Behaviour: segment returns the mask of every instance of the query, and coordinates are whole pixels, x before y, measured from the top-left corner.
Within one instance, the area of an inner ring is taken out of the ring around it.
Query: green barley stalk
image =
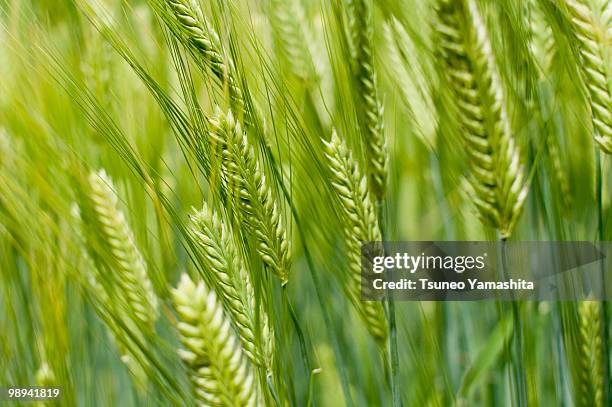
[[[235,120],[231,112],[224,114],[218,108],[215,115],[210,121],[211,125],[211,135],[221,150],[222,169],[227,195],[233,199],[235,207],[239,212],[241,222],[256,239],[256,249],[265,264],[280,278],[283,285],[287,284],[290,265],[290,252],[289,243],[281,215],[278,202],[273,195],[263,170],[239,122]]]
[[[602,356],[604,352],[601,333],[602,329],[602,308],[600,302],[592,301],[584,301],[579,304],[578,310],[580,325],[579,365],[580,371],[578,376],[580,383],[579,399],[576,401],[578,406],[587,406],[600,407],[604,406],[604,359]]]
[[[581,62],[579,66],[589,99],[594,130],[594,138],[601,150],[608,154],[612,154],[612,37],[612,6],[608,0],[565,0],[572,24],[577,47]]]
[[[367,188],[367,178],[361,175],[359,168],[345,142],[340,139],[334,130],[330,142],[325,142],[325,154],[328,159],[332,176],[332,184],[339,197],[345,224],[344,230],[349,268],[348,273],[344,281],[346,289],[353,304],[359,313],[373,337],[380,343],[385,343],[388,331],[383,308],[381,302],[367,301],[361,301],[361,273],[362,269],[361,256],[361,247],[364,242],[380,242],[382,238],[375,210]]]
[[[225,86],[227,86],[232,107],[236,112],[243,112],[244,108],[244,102],[243,95],[238,83],[233,74],[233,65],[230,59],[225,57],[219,36],[205,16],[196,0],[167,0],[167,3],[170,7],[178,24],[178,27],[184,39],[201,59],[201,60]]]
[[[203,251],[203,260],[207,268],[211,272],[209,285],[215,287],[217,294],[221,299],[225,309],[234,321],[245,353],[253,363],[263,366],[269,365],[269,355],[267,351],[271,346],[262,347],[256,334],[256,309],[255,296],[251,282],[251,278],[245,267],[241,254],[237,248],[230,229],[205,203],[202,209],[194,213],[191,217],[192,224],[190,229],[195,241]],[[266,331],[262,336],[265,341],[272,341],[272,332],[266,332],[269,328],[267,314],[259,307],[259,316]]]
[[[91,190],[90,198],[95,214],[96,219],[100,226],[103,239],[113,256],[114,271],[116,272],[115,280],[121,288],[122,293],[126,296],[127,305],[135,317],[136,321],[146,327],[152,328],[158,315],[158,301],[147,272],[146,264],[136,245],[135,240],[124,215],[118,205],[118,199],[112,182],[103,169],[98,172],[92,172],[89,177],[89,182]]]
[[[600,149],[596,155],[596,190],[598,209],[598,223],[599,239],[604,241],[604,221],[602,209],[603,186],[606,182],[601,165],[603,158],[601,152],[612,155],[612,3],[608,0],[564,0],[572,24],[574,44],[578,52],[579,60],[578,67],[582,77],[589,103],[593,128],[593,136]],[[602,357],[605,362],[602,374],[605,379],[606,388],[603,394],[603,403],[608,403],[610,396],[608,334],[607,304],[603,309],[603,327],[601,333],[603,340],[603,348]],[[604,270],[601,266],[601,277],[604,278]]]
[[[500,230],[501,238],[507,238],[511,235],[526,200],[528,189],[524,171],[511,129],[500,79],[485,26],[473,0],[439,0],[435,28],[441,49],[440,54],[448,80],[455,94],[455,100],[464,137],[465,149],[469,158],[472,174],[471,184],[475,192],[474,201],[482,221]]]
[[[352,49],[352,54],[354,73],[357,85],[357,95],[361,130],[363,135],[367,154],[369,183],[371,193],[376,202],[382,201],[385,195],[388,172],[387,165],[387,148],[383,124],[383,107],[377,92],[377,83],[372,50],[372,32],[371,11],[367,0],[350,0],[349,21]]]
[[[260,404],[257,385],[248,359],[244,357],[242,348],[213,291],[206,288],[203,282],[196,284],[184,273],[177,288],[172,291],[175,305],[179,320],[177,326],[184,349],[178,351],[181,357],[191,370],[191,378],[198,400],[204,405],[245,406],[255,406]]]
[[[440,48],[439,54],[447,80],[453,90],[459,121],[462,128],[464,143],[471,170],[471,183],[475,204],[482,222],[497,229],[501,237],[500,251],[502,264],[502,274],[505,274],[506,240],[510,237],[523,208],[528,192],[528,186],[512,132],[500,77],[485,25],[474,0],[438,0],[436,12],[437,17],[434,29]],[[514,388],[519,405],[527,405],[525,373],[522,368],[522,329],[519,305],[514,301],[511,306],[514,324],[513,352],[512,352]]]

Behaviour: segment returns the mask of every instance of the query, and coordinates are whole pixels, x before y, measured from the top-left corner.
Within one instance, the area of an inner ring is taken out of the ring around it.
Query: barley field
[[[612,1],[599,0],[0,0],[0,390],[38,386],[61,389],[60,398],[36,401],[37,405],[84,406],[611,406],[610,304],[600,298],[578,297],[573,301],[363,301],[361,297],[361,244],[374,241],[546,241],[612,241]],[[0,396],[0,405],[32,405],[31,401]],[[609,261],[601,276],[612,272]]]

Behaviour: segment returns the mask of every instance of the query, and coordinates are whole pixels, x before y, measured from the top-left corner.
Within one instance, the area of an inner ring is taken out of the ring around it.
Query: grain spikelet
[[[397,88],[401,98],[409,112],[410,118],[414,123],[416,134],[429,149],[433,150],[436,143],[437,122],[438,120],[432,99],[431,84],[427,82],[429,68],[413,56],[418,55],[418,50],[403,26],[396,18],[392,18],[389,22],[384,25],[384,31],[387,48],[388,65],[391,72],[390,78]]]
[[[113,263],[117,274],[115,278],[127,300],[127,304],[139,322],[146,326],[152,327],[158,315],[158,301],[147,273],[146,264],[136,245],[134,238],[123,212],[118,208],[118,199],[111,180],[103,169],[97,173],[92,172],[89,177],[89,182],[91,189],[90,197],[95,213],[96,219],[100,226],[103,238],[113,256]]]
[[[604,404],[604,384],[603,380],[604,374],[604,367],[602,335],[602,315],[601,303],[594,301],[584,301],[579,304],[580,338],[580,354],[579,358],[580,368],[579,381],[580,379],[580,395],[581,399],[576,401],[579,405],[586,406],[602,407]]]
[[[241,221],[246,228],[256,239],[256,249],[264,262],[273,272],[279,276],[283,285],[287,283],[290,264],[289,251],[289,243],[283,224],[279,207],[273,195],[265,175],[251,145],[237,120],[235,120],[231,112],[224,114],[217,109],[215,117],[211,119],[211,135],[220,146],[224,181],[227,193],[232,199],[240,213]]]
[[[558,50],[553,31],[547,20],[546,16],[538,2],[531,0],[527,4],[530,17],[529,22],[529,32],[530,36],[529,45],[529,49],[533,56],[539,71],[540,81],[548,81],[555,69],[554,63],[557,56]],[[547,154],[550,159],[550,164],[552,175],[558,187],[559,195],[562,200],[563,211],[567,212],[571,209],[572,201],[571,192],[568,180],[568,172],[566,167],[563,163],[561,156],[559,137],[556,132],[547,136],[546,137]],[[553,112],[544,112],[549,115]],[[552,118],[547,119],[553,122]]]
[[[368,0],[350,0],[349,19],[352,44],[352,54],[357,90],[358,105],[361,130],[364,138],[368,162],[369,186],[373,197],[377,202],[383,200],[386,191],[387,173],[387,148],[383,124],[383,107],[377,93],[377,82],[372,51],[372,34],[371,13]]]
[[[345,281],[347,291],[355,307],[365,322],[371,334],[380,342],[384,342],[387,336],[387,327],[383,309],[380,302],[361,301],[361,245],[366,242],[376,242],[382,240],[376,214],[367,189],[367,182],[366,177],[362,176],[356,163],[346,144],[342,142],[334,130],[330,142],[324,142],[332,176],[332,183],[338,195],[342,209],[345,225],[344,230],[349,268]]]
[[[125,326],[129,326],[131,331],[137,336],[140,341],[144,340],[142,333],[135,325],[132,315],[119,305],[116,301],[112,301],[109,295],[110,289],[99,281],[100,273],[86,249],[86,240],[82,232],[82,227],[76,228],[75,241],[79,254],[77,265],[84,279],[83,284],[94,299],[93,304],[96,311],[103,319],[107,325],[109,337],[119,351],[121,360],[127,367],[133,378],[138,389],[143,391],[146,387],[147,379],[145,371],[146,365],[145,358],[133,355],[131,349],[137,349],[131,339],[114,320],[120,320]],[[83,226],[79,207],[75,202],[71,207],[71,216],[73,220]]]
[[[553,31],[551,27],[548,23],[547,18],[540,5],[536,0],[529,0],[526,6],[528,11],[529,21],[528,27],[529,31],[529,49],[537,63],[537,66],[542,79],[547,78],[551,71],[557,50]]]
[[[204,405],[243,406],[254,406],[259,405],[257,386],[248,360],[244,357],[242,348],[232,329],[228,320],[225,316],[214,292],[207,289],[202,281],[196,285],[186,274],[183,274],[177,288],[172,292],[179,321],[177,326],[184,349],[180,349],[180,356],[191,369],[191,378],[198,400]]]
[[[317,81],[316,74],[310,51],[309,46],[313,41],[306,29],[307,25],[304,15],[304,11],[299,1],[293,0],[272,0],[271,5],[271,23],[279,49],[286,59],[292,74],[307,84],[311,84]]]
[[[580,69],[588,93],[595,139],[600,148],[607,154],[612,154],[612,50],[612,7],[608,0],[598,0],[593,2],[598,6],[595,11],[588,0],[565,0],[573,26],[579,54],[581,58]]]
[[[168,3],[178,23],[178,26],[184,38],[202,59],[202,61],[224,85],[228,87],[229,95],[233,107],[237,112],[242,112],[244,108],[244,101],[242,92],[237,82],[232,73],[233,65],[224,55],[222,45],[219,37],[210,23],[206,18],[196,0],[167,0]]]
[[[246,355],[255,363],[261,366],[265,365],[264,351],[258,343],[256,333],[256,303],[250,276],[245,267],[241,255],[236,246],[229,227],[212,211],[204,204],[203,208],[192,215],[191,231],[197,243],[204,253],[203,260],[211,274],[211,283],[215,288],[224,305],[225,310],[230,314],[234,322]],[[267,326],[267,317],[260,308],[260,315],[263,321],[262,326]]]
[[[484,222],[498,229],[503,238],[510,236],[519,217],[528,193],[528,188],[523,169],[510,125],[500,79],[485,27],[473,0],[462,0],[458,1],[442,0],[438,4],[435,28],[441,50],[439,56],[443,63],[447,78],[454,92],[459,120],[464,135],[465,149],[469,158],[472,174],[471,184],[474,190],[474,200],[480,216]]]

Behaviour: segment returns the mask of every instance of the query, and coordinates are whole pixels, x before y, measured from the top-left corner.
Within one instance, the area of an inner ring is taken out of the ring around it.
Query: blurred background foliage
[[[194,270],[194,258],[185,242],[184,227],[192,207],[200,208],[203,201],[224,205],[217,192],[218,168],[189,143],[203,136],[202,115],[212,115],[216,106],[230,108],[225,85],[195,61],[164,20],[162,0],[0,0],[0,385],[54,384],[63,387],[62,405],[160,405],[189,403],[189,381],[176,353],[177,343],[169,291],[183,271]],[[365,162],[355,84],[351,74],[346,1],[303,0],[209,1],[200,2],[231,59],[250,111],[256,111],[261,120],[249,134],[279,201],[292,243],[293,264],[286,290],[257,264],[254,271],[269,288],[269,312],[276,328],[277,366],[274,376],[283,405],[391,405],[389,362],[370,337],[342,292],[342,221],[336,209],[321,144],[336,129],[349,144],[362,168]],[[593,140],[588,101],[578,76],[576,55],[566,34],[569,26],[562,1],[479,0],[499,68],[512,127],[531,182],[528,200],[513,238],[523,240],[611,240],[609,158],[599,153]],[[383,236],[390,240],[495,240],[495,230],[481,225],[466,189],[468,169],[450,91],[441,79],[432,32],[436,1],[378,0],[371,4],[373,56],[389,153],[390,177],[384,204]],[[409,303],[396,303],[399,389],[404,405],[509,405],[513,399],[507,349],[513,326],[496,303]],[[110,175],[162,306],[155,337],[142,347],[151,365],[144,391],[136,384],[109,333],[112,324],[87,280],[88,261],[77,209],[87,190],[87,175],[102,168]],[[530,405],[579,405],[577,369],[580,330],[576,305],[532,302],[520,308],[525,347],[522,357]],[[596,184],[598,170],[605,176],[600,195]]]

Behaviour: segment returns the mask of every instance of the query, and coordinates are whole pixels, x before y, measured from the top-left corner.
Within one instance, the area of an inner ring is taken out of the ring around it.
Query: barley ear
[[[600,4],[599,10],[595,10],[588,0],[565,0],[574,31],[574,36],[580,57],[579,67],[588,94],[595,139],[601,150],[608,154],[612,154],[612,39],[612,7],[608,1],[594,1]]]
[[[347,146],[334,131],[329,142],[323,141],[325,145],[325,151],[332,177],[332,184],[339,198],[343,219],[345,223],[344,234],[347,252],[348,272],[344,279],[345,287],[354,306],[359,313],[373,337],[382,344],[387,336],[387,326],[383,308],[380,302],[366,301],[361,301],[361,245],[367,242],[378,242],[382,240],[375,210],[368,191],[366,177],[361,175],[357,164]]]
[[[205,405],[245,406],[260,406],[257,384],[252,373],[251,365],[243,355],[243,350],[230,325],[214,292],[206,288],[203,282],[196,284],[185,274],[183,274],[177,288],[172,291],[178,318],[177,326],[183,347],[178,353],[190,370],[190,376],[198,400]]]
[[[580,327],[579,361],[580,375],[579,373],[580,388],[579,394],[581,399],[576,401],[578,405],[586,406],[603,407],[604,403],[604,367],[602,335],[602,310],[600,302],[592,301],[584,301],[579,304],[578,310]]]
[[[373,198],[378,202],[383,200],[385,195],[387,178],[387,148],[383,123],[383,107],[377,92],[377,81],[372,50],[372,32],[371,13],[368,0],[351,0],[349,10],[349,21],[351,37],[353,65],[355,78],[357,86],[357,96],[361,130],[364,138],[368,162],[366,167],[369,179],[369,187]]]
[[[205,203],[201,210],[194,212],[191,218],[191,225],[190,229],[195,241],[203,253],[203,261],[210,275],[210,283],[215,289],[223,304],[225,309],[232,318],[241,341],[245,353],[253,362],[263,367],[266,363],[265,351],[260,345],[256,335],[256,310],[255,297],[249,274],[245,267],[242,255],[236,246],[231,230]],[[262,326],[267,324],[267,316],[260,307],[260,316],[264,322]]]
[[[90,198],[95,214],[96,219],[100,226],[103,239],[113,257],[112,259],[115,273],[115,281],[119,284],[126,299],[127,305],[135,316],[137,321],[147,327],[152,328],[158,314],[158,301],[147,272],[145,262],[136,245],[135,240],[124,215],[118,205],[118,199],[112,182],[103,169],[97,173],[92,172],[89,177],[89,182],[91,190]]]
[[[203,62],[224,85],[228,87],[229,95],[232,106],[236,111],[241,112],[244,110],[244,101],[242,92],[232,72],[233,64],[225,58],[222,45],[219,36],[205,16],[196,0],[167,0],[167,3],[172,11],[177,22],[182,36],[199,56]]]
[[[289,242],[277,201],[273,194],[264,172],[240,124],[229,111],[226,115],[217,110],[217,115],[210,120],[211,126],[211,137],[221,146],[223,179],[227,194],[233,201],[233,207],[238,210],[241,222],[249,233],[256,238],[256,249],[265,264],[280,278],[283,285],[287,284],[290,265],[290,251]]]
[[[547,18],[542,9],[541,4],[534,0],[530,0],[527,5],[530,16],[529,23],[529,32],[530,36],[529,45],[530,50],[539,67],[540,80],[547,80],[554,70],[553,65],[557,57],[558,49],[552,28],[548,23]],[[562,160],[560,149],[560,140],[556,134],[551,134],[546,137],[546,145],[548,157],[550,158],[550,164],[552,175],[558,187],[559,195],[561,199],[563,212],[566,213],[571,209],[572,201],[570,186],[568,180],[568,170]]]
[[[464,147],[469,160],[474,200],[479,215],[483,222],[497,228],[503,238],[509,238],[522,211],[528,192],[528,187],[524,170],[512,132],[500,78],[486,28],[474,1],[470,0],[440,0],[436,11],[437,19],[434,28],[441,50],[438,55],[449,83],[453,91],[459,120],[463,134]]]

